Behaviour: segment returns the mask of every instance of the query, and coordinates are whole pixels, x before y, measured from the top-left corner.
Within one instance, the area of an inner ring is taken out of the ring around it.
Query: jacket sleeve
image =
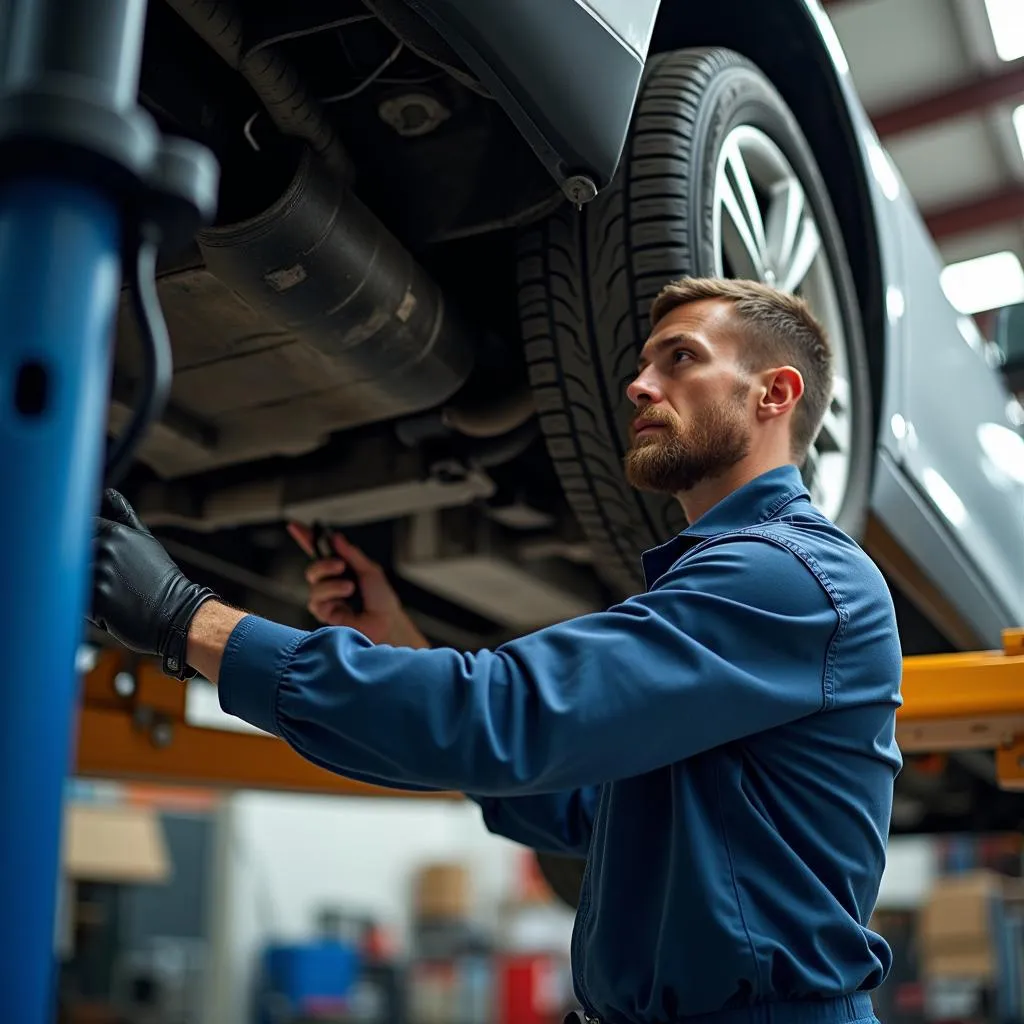
[[[600,790],[594,786],[548,794],[498,798],[468,795],[481,809],[484,822],[489,831],[537,851],[585,857],[588,853]]]
[[[306,633],[249,615],[235,627],[226,648],[219,676],[222,709],[286,740],[299,754],[337,772],[483,796],[516,796],[567,791],[641,774],[708,749],[809,715],[826,707],[825,672],[838,618],[830,597],[796,554],[767,540],[751,538],[709,545],[661,578],[654,589],[607,610],[566,621],[489,650],[466,655],[449,649],[416,650],[375,645],[353,629],[329,627]]]

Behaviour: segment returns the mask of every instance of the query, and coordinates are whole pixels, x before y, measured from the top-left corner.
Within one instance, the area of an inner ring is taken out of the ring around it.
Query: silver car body
[[[788,0],[797,16],[813,22],[846,123],[855,137],[873,214],[884,306],[884,360],[870,513],[968,628],[960,633],[985,646],[998,646],[1002,629],[1024,622],[1024,443],[1019,406],[989,358],[988,347],[972,322],[951,306],[940,284],[941,259],[909,192],[881,144],[856,93],[845,56],[832,25],[817,0]],[[417,0],[415,7],[438,28],[488,85],[553,175],[566,185],[575,163],[597,169],[598,186],[609,179],[622,150],[641,73],[660,16],[685,17],[685,0],[521,0],[515,6],[500,0]],[[576,50],[565,61],[565,32],[573,30]],[[597,65],[603,69],[601,76],[586,73]]]
[[[876,223],[886,308],[885,370],[871,509],[900,545],[934,582],[986,645],[998,646],[1001,629],[1024,622],[1024,439],[1020,435],[1019,407],[989,356],[989,350],[972,319],[959,313],[950,303],[941,286],[942,261],[914,201],[881,144],[853,86],[849,68],[830,21],[815,0],[805,0],[818,25],[847,101],[869,176]]]

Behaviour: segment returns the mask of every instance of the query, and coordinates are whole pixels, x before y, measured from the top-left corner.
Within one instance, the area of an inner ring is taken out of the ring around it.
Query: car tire
[[[856,291],[838,222],[812,152],[790,110],[766,77],[744,57],[723,48],[706,48],[656,55],[648,63],[620,166],[612,183],[581,211],[568,205],[522,235],[519,264],[519,310],[531,385],[547,447],[568,500],[591,546],[595,568],[614,592],[624,596],[643,588],[640,554],[686,526],[679,504],[670,497],[636,493],[625,481],[622,468],[632,410],[624,391],[634,373],[637,355],[648,334],[650,302],[668,280],[685,276],[760,277],[782,287],[790,284],[786,258],[760,274],[729,212],[728,182],[734,198],[744,195],[730,155],[736,149],[759,198],[798,189],[820,246],[813,267],[796,291],[807,299],[828,330],[836,353],[837,390],[826,426],[803,472],[814,497],[840,528],[859,538],[866,516],[872,468],[873,434],[869,367]],[[540,868],[559,899],[575,906],[585,862],[539,855]],[[750,206],[739,208],[755,241]],[[777,165],[776,184],[768,170]],[[795,185],[784,176],[787,165]]]
[[[663,542],[685,526],[682,510],[672,497],[638,493],[627,486],[622,469],[632,411],[624,390],[635,371],[636,357],[649,332],[649,304],[667,281],[684,276],[755,276],[724,267],[716,230],[716,176],[725,146],[743,129],[775,146],[797,178],[820,239],[821,262],[830,280],[825,310],[814,310],[841,341],[844,437],[845,486],[829,515],[844,530],[857,538],[864,526],[871,475],[873,438],[869,370],[856,291],[835,213],[812,153],[793,115],[769,81],[748,60],[724,48],[682,50],[650,58],[620,165],[613,182],[581,211],[569,204],[521,237],[519,268],[519,312],[531,384],[548,450],[571,506],[592,547],[596,571],[623,597],[643,586],[639,557],[644,548]],[[804,471],[810,482],[813,462]]]

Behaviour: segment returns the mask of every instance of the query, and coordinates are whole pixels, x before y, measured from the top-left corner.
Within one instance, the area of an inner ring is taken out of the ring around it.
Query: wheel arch
[[[722,46],[738,52],[757,65],[777,89],[794,114],[816,158],[842,230],[862,314],[872,391],[872,444],[877,440],[885,377],[885,340],[887,335],[879,235],[869,179],[847,95],[806,0],[776,0],[771,4],[753,3],[749,0],[718,0],[715,4],[666,0],[661,6],[650,45],[651,54],[698,46]]]

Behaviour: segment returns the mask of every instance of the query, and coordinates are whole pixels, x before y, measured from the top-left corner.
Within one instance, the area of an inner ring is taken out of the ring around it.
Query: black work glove
[[[213,591],[188,580],[120,493],[109,488],[104,494],[100,516],[97,520],[94,553],[94,579],[90,621],[133,651],[159,656],[165,673],[181,680],[195,676],[186,664],[186,645],[189,626],[198,608],[207,600],[217,596]]]

